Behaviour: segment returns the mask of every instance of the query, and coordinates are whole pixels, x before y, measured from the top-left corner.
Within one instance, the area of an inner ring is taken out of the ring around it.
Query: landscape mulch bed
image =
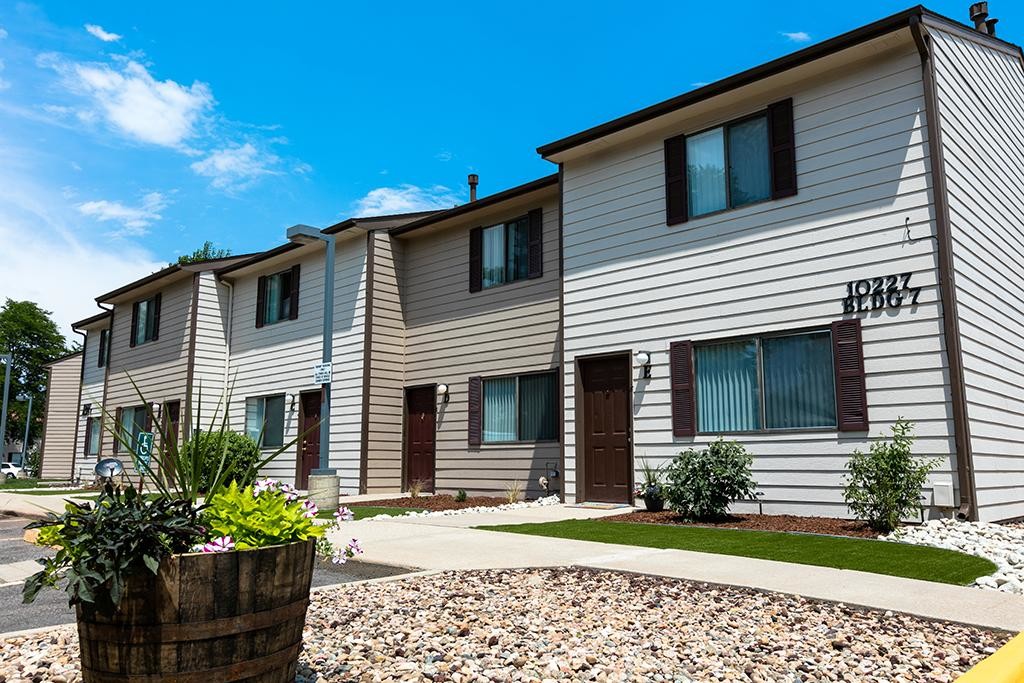
[[[475,507],[490,507],[504,504],[508,502],[505,498],[499,497],[475,496],[469,497],[464,501],[456,501],[453,495],[446,494],[411,497],[406,497],[390,499],[347,503],[348,507],[380,507],[413,508],[433,511],[461,509]]]
[[[731,515],[717,522],[692,522],[679,517],[675,512],[667,510],[660,512],[637,511],[620,515],[601,518],[603,521],[729,528],[766,531],[799,532],[865,538],[873,538],[879,535],[862,522],[822,517],[786,515],[759,515],[755,514]]]

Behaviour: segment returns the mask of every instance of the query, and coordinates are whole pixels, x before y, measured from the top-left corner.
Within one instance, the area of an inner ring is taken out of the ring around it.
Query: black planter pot
[[[648,495],[643,498],[646,510],[650,512],[661,512],[664,508],[664,500],[661,496],[653,495]]]

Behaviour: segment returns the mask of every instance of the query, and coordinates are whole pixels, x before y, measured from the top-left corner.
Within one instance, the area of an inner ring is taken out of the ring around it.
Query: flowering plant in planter
[[[665,489],[661,481],[661,467],[651,467],[647,461],[642,458],[641,463],[642,480],[634,486],[634,497],[643,499],[647,510],[654,512],[660,512],[664,505]]]

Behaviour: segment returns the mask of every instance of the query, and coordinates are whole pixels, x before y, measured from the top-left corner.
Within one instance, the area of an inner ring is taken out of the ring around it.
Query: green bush
[[[237,549],[242,550],[295,542],[323,536],[327,529],[314,523],[318,511],[312,503],[296,499],[269,479],[257,488],[250,486],[241,488],[234,482],[209,500],[202,513],[202,521],[211,537],[220,537],[231,541]]]
[[[467,500],[468,496],[467,492],[463,489],[459,489],[455,495],[453,499],[457,502],[464,502]]]
[[[871,528],[882,533],[888,533],[898,526],[901,519],[921,513],[921,491],[929,473],[941,460],[937,459],[922,461],[914,458],[911,451],[914,440],[913,424],[901,418],[892,427],[892,442],[882,439],[874,440],[867,455],[858,450],[854,452],[846,466],[849,471],[847,485],[844,491],[844,498],[851,512],[859,519],[866,521]]]
[[[224,486],[234,481],[244,488],[256,479],[261,453],[256,441],[247,435],[229,431],[204,431],[196,434],[182,446],[182,458],[187,462],[198,456],[200,471],[200,486],[202,491],[208,491],[215,479],[223,457]]]
[[[703,450],[688,449],[675,458],[665,470],[664,497],[672,509],[687,519],[702,520],[713,520],[726,516],[730,503],[738,499],[753,497],[756,486],[750,472],[752,458],[738,442],[725,440],[720,438]]]

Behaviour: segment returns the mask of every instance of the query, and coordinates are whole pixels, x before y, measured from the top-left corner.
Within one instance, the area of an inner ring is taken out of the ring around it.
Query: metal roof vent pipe
[[[479,181],[479,176],[476,174],[468,174],[468,182],[470,193],[470,202],[476,201],[477,197],[477,188]]]
[[[988,2],[978,2],[971,5],[969,11],[971,20],[974,24],[976,30],[982,33],[995,36],[996,32],[995,26],[999,19],[989,19],[988,8]]]

